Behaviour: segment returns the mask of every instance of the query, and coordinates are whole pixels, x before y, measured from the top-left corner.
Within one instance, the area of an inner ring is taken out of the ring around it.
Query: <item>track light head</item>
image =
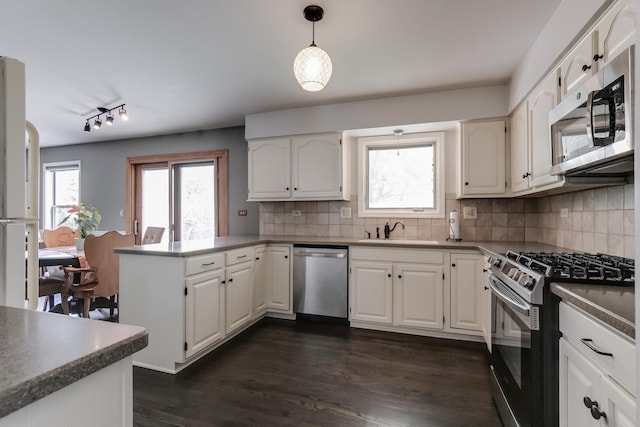
[[[113,123],[114,119],[113,115],[109,112],[106,117],[105,122],[105,124],[111,126]]]
[[[120,118],[124,121],[128,121],[128,117],[127,112],[123,107],[121,107],[119,113]]]
[[[100,129],[101,125],[102,125],[102,121],[98,117],[95,121],[93,125],[93,128],[97,130]]]
[[[87,120],[84,127],[84,131],[86,132],[90,132],[91,130],[91,128],[88,120]]]

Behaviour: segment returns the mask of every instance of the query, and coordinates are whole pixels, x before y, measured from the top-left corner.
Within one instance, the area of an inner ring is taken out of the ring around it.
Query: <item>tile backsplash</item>
[[[461,236],[464,241],[527,241],[547,243],[573,250],[591,252],[599,252],[634,258],[634,184],[623,185],[535,198],[489,199],[455,199],[455,194],[446,194],[446,214],[453,210],[462,212],[464,207],[473,206],[477,208],[477,219],[464,219],[461,213]],[[386,218],[360,218],[357,212],[358,205],[356,196],[349,201],[267,202],[260,202],[260,234],[272,235],[348,237],[367,238],[366,231],[374,238],[378,226],[382,238],[382,229],[388,219],[391,225],[396,221],[403,221],[405,229],[396,228],[391,235],[395,238],[431,240],[445,240],[448,236],[448,219]],[[351,208],[351,218],[341,218],[341,208]],[[300,216],[294,216],[292,211],[299,211]]]

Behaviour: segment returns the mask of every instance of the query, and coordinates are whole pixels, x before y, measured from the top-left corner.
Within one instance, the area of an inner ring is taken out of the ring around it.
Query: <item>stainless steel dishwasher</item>
[[[295,313],[343,318],[347,319],[348,311],[348,248],[332,246],[314,246],[294,245],[293,278],[293,309]]]

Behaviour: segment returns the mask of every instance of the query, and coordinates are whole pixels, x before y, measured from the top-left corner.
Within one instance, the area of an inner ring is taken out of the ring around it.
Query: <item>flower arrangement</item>
[[[94,231],[96,230],[100,223],[101,219],[101,215],[95,207],[90,204],[80,203],[72,206],[68,211],[69,214],[57,225],[60,225],[71,219],[75,224],[76,228],[80,229],[81,237],[85,238]]]

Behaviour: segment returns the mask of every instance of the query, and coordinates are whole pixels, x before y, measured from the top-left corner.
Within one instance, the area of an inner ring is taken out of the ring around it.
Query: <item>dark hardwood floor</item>
[[[501,426],[499,418],[490,396],[488,363],[483,345],[479,344],[355,329],[340,325],[265,319],[243,334],[175,376],[134,367],[134,426],[452,426]]]

